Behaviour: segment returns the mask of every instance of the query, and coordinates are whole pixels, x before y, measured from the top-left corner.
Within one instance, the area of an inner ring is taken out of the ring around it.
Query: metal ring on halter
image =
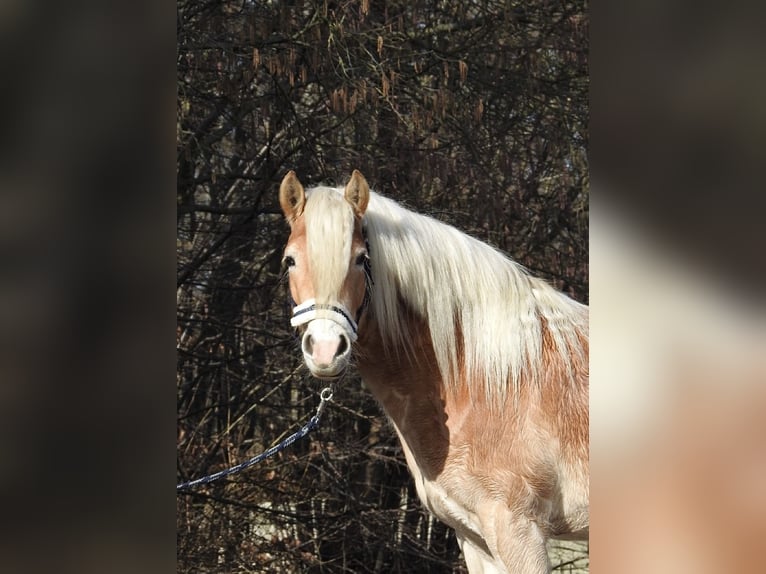
[[[320,404],[318,407],[316,415],[314,416],[312,420],[316,420],[317,424],[325,408],[327,403],[332,399],[333,395],[333,391],[332,387],[325,387],[320,393]]]

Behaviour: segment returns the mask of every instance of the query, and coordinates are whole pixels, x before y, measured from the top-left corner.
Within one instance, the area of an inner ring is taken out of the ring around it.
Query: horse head
[[[283,261],[289,277],[289,288],[294,304],[291,324],[298,329],[305,362],[312,374],[317,378],[332,379],[339,377],[348,365],[351,354],[351,347],[357,338],[357,324],[367,304],[368,294],[369,256],[363,228],[363,219],[370,195],[368,184],[360,172],[355,170],[344,189],[319,187],[306,192],[293,170],[287,174],[280,185],[279,201],[291,231],[284,253]]]

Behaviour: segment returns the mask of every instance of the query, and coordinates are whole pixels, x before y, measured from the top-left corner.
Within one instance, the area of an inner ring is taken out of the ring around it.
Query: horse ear
[[[369,187],[365,178],[358,170],[354,170],[350,180],[345,188],[345,199],[352,204],[358,216],[364,215],[369,201]]]
[[[290,222],[294,221],[302,212],[305,202],[305,192],[294,171],[292,170],[286,174],[281,183],[279,191],[279,201],[286,218]]]

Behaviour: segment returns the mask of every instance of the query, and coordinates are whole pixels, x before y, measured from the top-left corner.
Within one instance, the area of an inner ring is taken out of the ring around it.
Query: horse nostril
[[[344,335],[340,335],[340,342],[337,350],[335,354],[336,357],[340,356],[346,353],[349,347],[348,338]]]
[[[313,351],[313,343],[314,343],[312,334],[306,333],[303,338],[303,350],[305,354],[311,355]]]

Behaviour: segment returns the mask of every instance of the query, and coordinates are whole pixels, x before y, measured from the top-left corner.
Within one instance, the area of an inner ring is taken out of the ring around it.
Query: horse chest
[[[448,413],[444,402],[437,392],[424,383],[427,377],[411,377],[406,379],[406,392],[401,391],[387,381],[398,380],[393,376],[371,376],[365,380],[384,408],[398,435],[419,498],[426,509],[433,515],[460,533],[481,537],[478,519],[474,511],[473,498],[479,495],[470,480],[450,458],[450,430],[446,424],[450,417],[455,420],[455,413]]]
[[[464,534],[468,531],[476,536],[482,536],[478,518],[474,512],[460,501],[458,496],[454,494],[455,485],[445,485],[444,473],[435,479],[427,478],[415,458],[407,442],[399,431],[400,439],[408,466],[413,478],[418,496],[425,508],[437,518],[460,533]],[[464,493],[470,490],[469,486],[465,485]]]

